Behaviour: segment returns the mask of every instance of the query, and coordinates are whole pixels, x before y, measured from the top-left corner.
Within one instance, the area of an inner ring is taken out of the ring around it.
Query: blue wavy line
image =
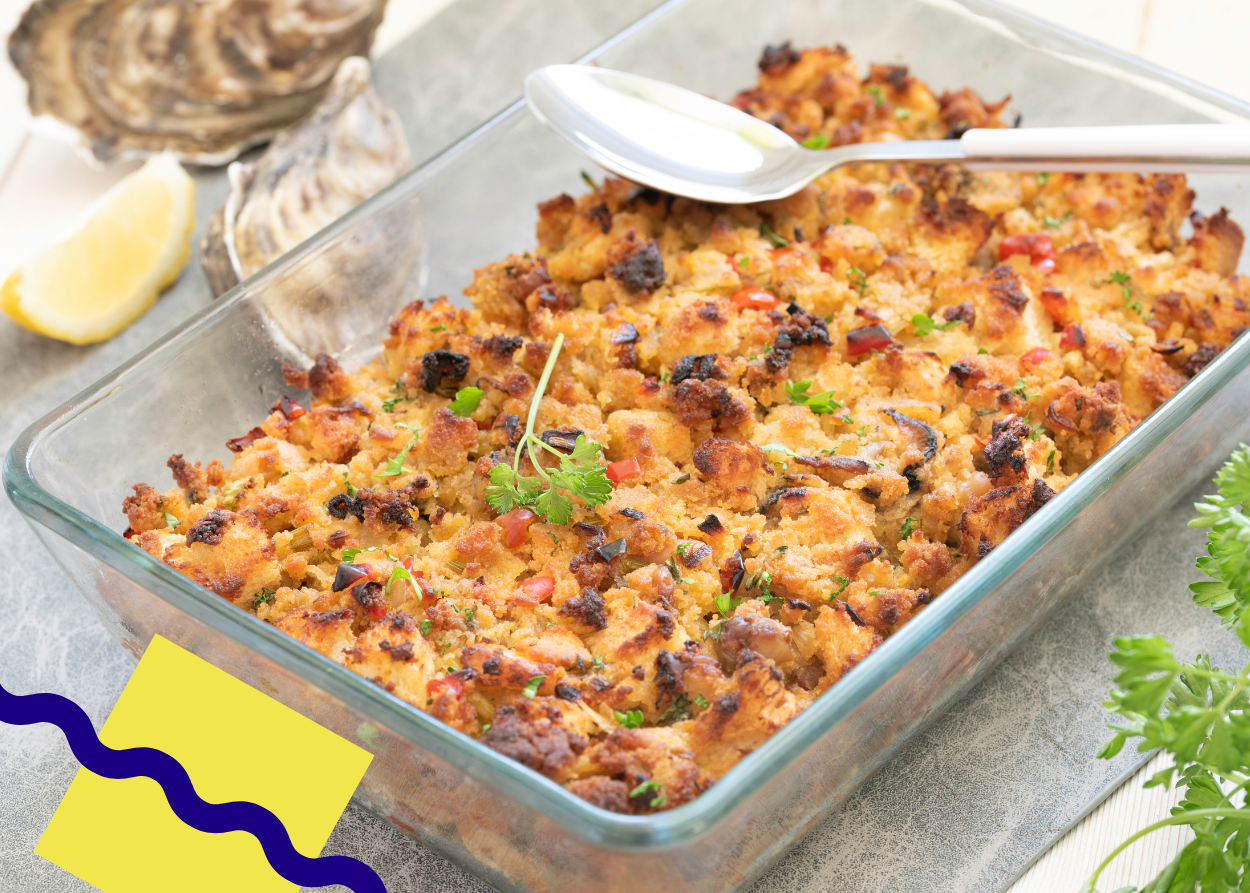
[[[206,802],[197,795],[187,772],[175,758],[158,749],[143,747],[115,750],[101,743],[86,713],[73,701],[52,693],[38,693],[21,696],[9,692],[0,685],[0,722],[21,726],[48,721],[62,729],[75,757],[90,771],[105,778],[122,779],[145,776],[158,782],[176,816],[188,826],[208,834],[243,830],[257,838],[271,867],[285,879],[300,886],[317,887],[340,883],[356,893],[387,893],[378,874],[365,863],[347,856],[306,857],[295,849],[281,820],[263,806],[243,800],[217,804]]]

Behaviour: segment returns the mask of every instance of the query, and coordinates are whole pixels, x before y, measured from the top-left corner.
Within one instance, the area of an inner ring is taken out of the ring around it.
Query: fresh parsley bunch
[[[564,491],[580,497],[587,506],[607,503],[613,489],[600,458],[601,446],[582,435],[577,437],[571,454],[567,455],[544,442],[533,432],[538,408],[564,340],[562,332],[556,337],[530,406],[525,433],[516,448],[512,466],[501,464],[494,467],[489,474],[490,485],[485,488],[485,499],[490,506],[502,514],[520,507],[528,507],[551,524],[566,525],[571,518],[574,505]],[[535,447],[551,452],[560,460],[557,468],[544,468],[533,451]],[[521,475],[519,469],[521,454],[528,449],[536,477]]]
[[[1174,764],[1151,777],[1145,787],[1176,783],[1185,785],[1185,796],[1169,817],[1137,832],[1108,856],[1082,889],[1082,893],[1094,893],[1098,877],[1113,858],[1134,841],[1166,825],[1189,825],[1195,837],[1157,877],[1136,893],[1245,893],[1250,890],[1250,811],[1245,802],[1245,790],[1250,784],[1250,663],[1234,674],[1222,672],[1201,655],[1192,663],[1178,662],[1164,637],[1144,636],[1116,638],[1110,659],[1120,668],[1107,708],[1123,719],[1110,727],[1116,734],[1099,752],[1101,758],[1113,758],[1130,738],[1140,738],[1139,752],[1161,747],[1173,756]],[[1250,520],[1245,513],[1250,502],[1250,448],[1242,445],[1216,477],[1219,492],[1196,506],[1200,514],[1189,526],[1208,529],[1207,555],[1197,560],[1197,567],[1213,580],[1191,584],[1195,603],[1212,609],[1250,647],[1246,613],[1250,598]],[[1131,886],[1115,893],[1135,893]]]

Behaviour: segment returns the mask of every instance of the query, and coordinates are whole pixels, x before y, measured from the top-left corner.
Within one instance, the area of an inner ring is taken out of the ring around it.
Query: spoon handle
[[[1218,172],[1243,173],[1250,169],[1250,124],[1175,124],[1090,127],[1003,129],[972,129],[963,134],[959,144],[972,169],[1042,169],[1058,171],[1096,171],[1133,170],[1159,172]]]

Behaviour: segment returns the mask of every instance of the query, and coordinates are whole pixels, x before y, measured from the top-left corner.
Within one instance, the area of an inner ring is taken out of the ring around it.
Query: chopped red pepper
[[[883,349],[895,341],[890,332],[884,325],[874,324],[851,330],[847,335],[848,355],[855,356],[875,350]]]
[[[279,411],[288,419],[293,421],[307,414],[307,412],[302,406],[284,395],[274,405],[270,411]]]
[[[1086,341],[1086,335],[1082,327],[1079,324],[1073,323],[1064,327],[1060,338],[1059,347],[1066,349],[1078,348],[1085,345]]]
[[[1062,289],[1048,287],[1040,290],[1039,299],[1043,306],[1054,322],[1062,323],[1065,314],[1069,307],[1069,303]]]
[[[1051,351],[1045,348],[1038,347],[1030,350],[1021,356],[1020,361],[1022,364],[1033,365],[1039,364],[1051,356]]]
[[[780,306],[781,302],[777,297],[762,288],[754,287],[748,287],[737,292],[729,299],[741,310],[751,309],[765,311],[775,309]]]
[[[1048,272],[1054,268],[1055,250],[1051,237],[1043,233],[1022,233],[1007,236],[1000,242],[998,250],[999,260],[1006,260],[1010,255],[1021,254],[1028,255],[1033,265],[1040,266],[1046,261],[1050,261],[1049,266],[1044,271]]]
[[[828,257],[821,256],[819,260],[819,266],[822,272],[828,274],[833,272],[834,266],[833,262]]]
[[[611,463],[606,466],[605,471],[606,476],[610,479],[614,487],[618,485],[624,480],[641,474],[640,464],[637,458],[632,458]]]
[[[444,677],[428,681],[426,685],[427,695],[432,698],[436,697],[445,689],[454,697],[458,699],[462,697],[464,692],[464,683],[460,678],[453,675],[449,675]]]
[[[554,582],[551,577],[539,576],[520,582],[512,599],[517,603],[529,606],[535,606],[550,596],[554,589]]]
[[[515,548],[525,542],[528,536],[528,526],[537,518],[536,513],[526,507],[516,507],[498,518],[494,521],[505,530],[505,545],[509,548]]]

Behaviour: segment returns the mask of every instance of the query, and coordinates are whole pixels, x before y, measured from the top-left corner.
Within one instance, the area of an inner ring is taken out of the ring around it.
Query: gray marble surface
[[[1183,495],[1147,534],[1114,558],[977,687],[909,744],[753,887],[755,893],[791,891],[992,891],[1002,889],[1055,835],[1092,805],[1139,757],[1127,752],[1108,764],[1093,758],[1105,735],[1102,702],[1113,671],[1105,656],[1114,635],[1167,632],[1183,657],[1211,650],[1219,663],[1231,664],[1239,658],[1236,642],[1207,613],[1192,606],[1185,590],[1202,537],[1183,526],[1196,493]],[[537,65],[576,58],[656,5],[655,0],[626,0],[589,4],[572,0],[460,0],[377,63],[378,88],[406,122],[415,160],[429,157],[516,98],[523,74]],[[53,691],[75,699],[100,726],[128,678],[133,664],[98,622],[9,501],[0,502],[0,679],[12,692]],[[0,445],[5,451],[23,428],[208,303],[210,294],[198,268],[192,266],[143,320],[103,346],[76,348],[31,335],[0,318]],[[0,728],[0,893],[67,893],[94,889],[31,853],[78,766],[58,730],[44,725]],[[391,892],[486,890],[486,886],[356,807],[347,808],[325,851],[354,856],[375,867]],[[221,172],[197,172],[197,217],[202,224],[225,195]]]

